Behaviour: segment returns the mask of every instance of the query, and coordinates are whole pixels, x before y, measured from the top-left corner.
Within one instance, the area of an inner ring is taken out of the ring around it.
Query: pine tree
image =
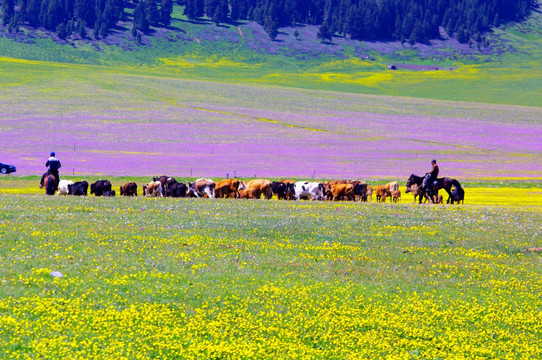
[[[197,19],[203,16],[204,14],[204,7],[203,0],[186,0],[186,6],[185,4],[184,14],[188,17],[189,21],[192,21]]]
[[[328,41],[329,42],[333,41],[332,40],[332,35],[329,24],[328,23],[326,19],[319,28],[319,30],[317,34],[317,38],[321,39],[322,42]]]
[[[56,29],[56,33],[59,38],[61,39],[65,39],[67,35],[66,25],[64,23],[60,23],[57,27]]]
[[[80,38],[85,39],[87,35],[86,28],[86,24],[84,20],[79,20],[77,26],[77,33],[82,37]]]
[[[51,0],[48,7],[47,14],[46,27],[51,30],[55,29],[56,31],[57,26],[61,23],[63,19],[62,8],[60,5],[59,0]]]
[[[11,20],[14,15],[14,1],[12,0],[3,0],[3,1],[1,9],[2,23],[4,26],[9,24]]]
[[[271,3],[269,8],[267,9],[267,13],[264,17],[263,25],[264,29],[273,41],[277,36],[278,34],[279,24],[278,15],[275,9],[275,6]]]
[[[171,24],[171,16],[173,9],[173,5],[171,0],[163,0],[161,1],[160,14],[160,22],[165,26],[167,26]]]
[[[39,27],[40,25],[39,16],[40,14],[41,0],[29,0],[26,9],[26,19],[30,25],[30,26],[35,27]]]
[[[149,25],[145,11],[145,4],[142,0],[141,2],[139,2],[134,11],[134,15],[133,24],[134,29],[138,30],[142,32],[147,32],[149,29]]]
[[[160,16],[155,0],[145,0],[145,12],[147,21],[149,25],[153,25],[153,26],[158,24],[160,20]]]
[[[216,9],[219,5],[219,1],[217,0],[205,0],[204,3],[204,11],[205,15],[209,18],[211,18],[214,16]]]

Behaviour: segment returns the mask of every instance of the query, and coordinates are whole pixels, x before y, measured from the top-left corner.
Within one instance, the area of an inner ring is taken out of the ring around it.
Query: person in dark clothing
[[[48,166],[48,171],[43,174],[40,183],[40,188],[42,188],[44,179],[48,174],[52,174],[55,176],[56,180],[56,186],[54,187],[58,186],[59,178],[59,171],[58,171],[61,166],[61,164],[59,160],[55,157],[55,152],[51,152],[50,155],[45,165],[47,168]]]
[[[436,160],[433,159],[431,162],[432,166],[432,170],[426,174],[423,185],[424,189],[427,191],[429,190],[429,186],[435,181],[437,180],[437,177],[439,172],[439,168],[437,164]]]

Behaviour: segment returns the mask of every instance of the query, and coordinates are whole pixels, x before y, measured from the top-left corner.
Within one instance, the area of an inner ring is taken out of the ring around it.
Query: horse
[[[57,189],[57,183],[58,179],[52,174],[51,175],[50,173],[45,176],[44,181],[44,186],[46,195],[54,195]]]
[[[412,173],[407,182],[406,187],[409,192],[412,184],[418,185],[420,194],[419,198],[419,202],[421,205],[423,196],[427,197],[433,204],[433,195],[438,195],[438,190],[443,189],[448,193],[448,198],[447,202],[448,204],[452,197],[451,189],[454,181],[458,183],[457,180],[446,177],[442,178],[438,178],[434,183],[430,185],[429,189],[427,190],[423,188],[423,183],[424,177],[418,176]]]

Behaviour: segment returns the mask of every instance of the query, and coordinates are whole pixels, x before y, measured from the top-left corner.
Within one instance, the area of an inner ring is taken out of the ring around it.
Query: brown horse
[[[46,195],[54,195],[57,188],[58,179],[52,174],[47,174],[44,179],[44,186],[46,193]]]
[[[430,184],[428,189],[423,189],[423,183],[424,177],[422,177],[412,174],[407,181],[406,186],[407,190],[410,191],[410,187],[414,184],[418,185],[419,189],[418,195],[420,193],[419,200],[420,205],[424,196],[428,197],[431,202],[433,202],[433,196],[438,194],[438,190],[443,189],[447,192],[449,196],[447,202],[448,204],[452,199],[452,194],[451,190],[453,184],[458,183],[457,180],[446,177],[442,178],[437,178],[434,184]]]

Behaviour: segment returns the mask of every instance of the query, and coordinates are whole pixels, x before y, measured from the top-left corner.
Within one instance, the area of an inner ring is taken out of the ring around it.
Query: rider
[[[431,162],[432,166],[432,170],[426,174],[423,184],[423,187],[426,191],[429,190],[429,185],[436,181],[439,172],[439,168],[435,159],[434,158]]]
[[[59,180],[59,174],[58,170],[61,166],[61,164],[59,160],[55,157],[55,152],[51,152],[50,155],[45,165],[46,166],[48,167],[48,171],[43,174],[40,183],[40,189],[41,187],[42,189],[45,176],[49,174],[53,174],[56,178],[56,181],[58,184]]]

